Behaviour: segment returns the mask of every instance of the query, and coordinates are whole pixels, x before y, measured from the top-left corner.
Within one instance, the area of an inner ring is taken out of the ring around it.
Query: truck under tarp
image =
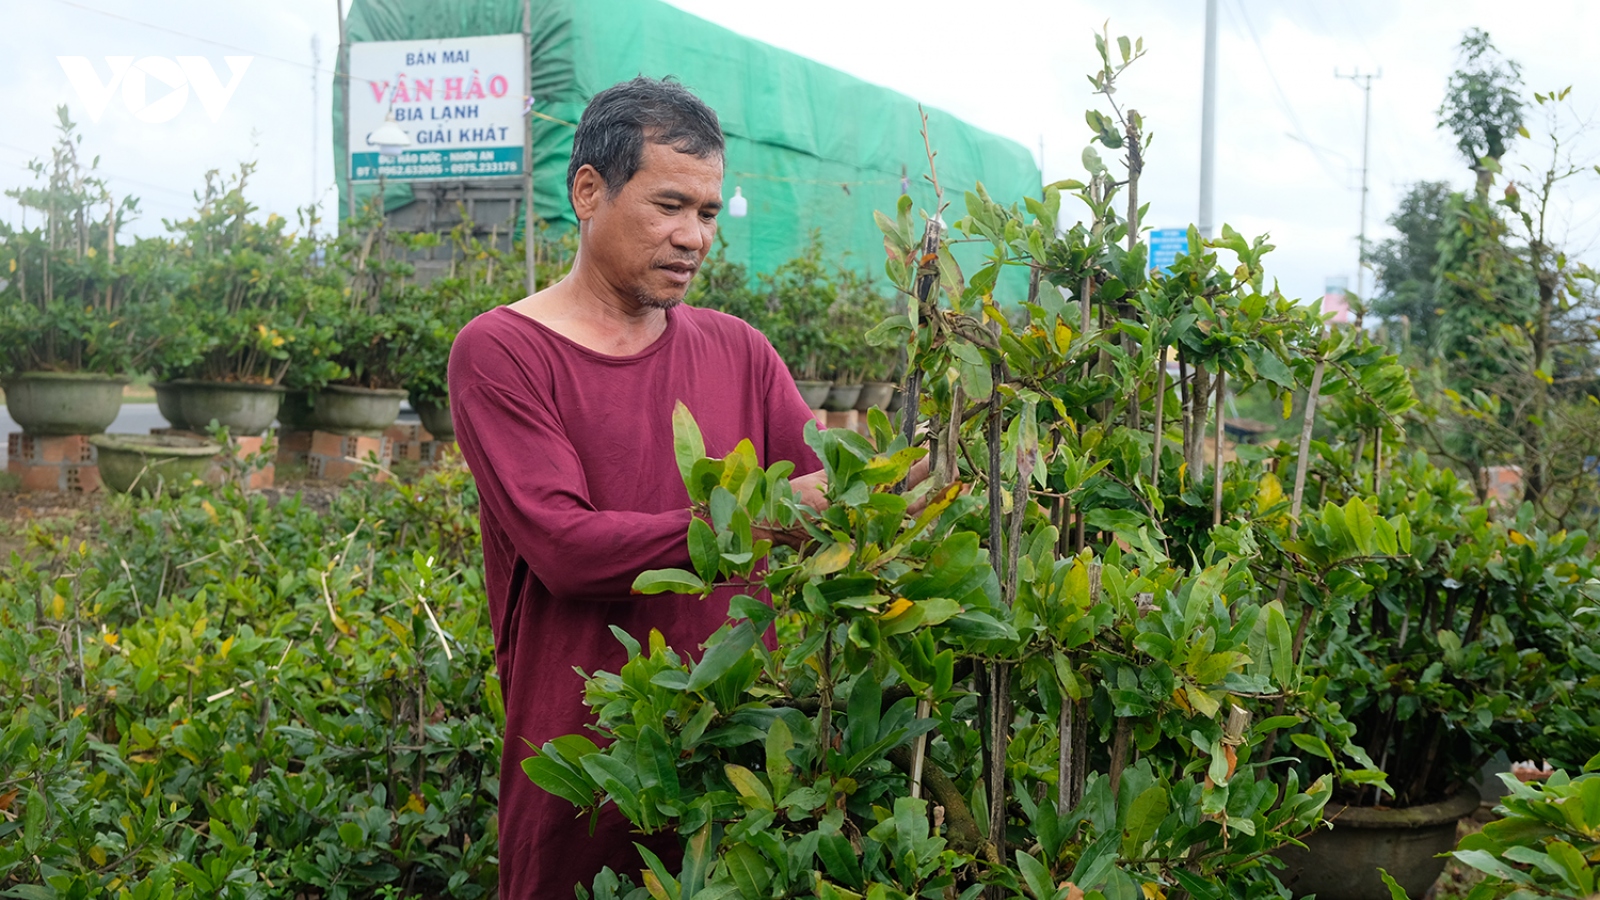
[[[891,213],[905,184],[920,207],[931,209],[933,198],[916,100],[720,27],[657,0],[533,0],[531,33],[535,215],[555,225],[575,225],[565,186],[574,126],[589,98],[601,89],[639,74],[676,77],[717,111],[727,138],[725,199],[738,187],[749,202],[748,217],[720,217],[729,259],[746,265],[752,274],[765,273],[800,254],[817,231],[829,257],[877,276],[882,274],[883,244],[872,211]],[[975,127],[941,111],[928,108],[928,128],[936,151],[939,178],[953,204],[947,219],[964,214],[961,193],[980,180],[998,201],[1010,203],[1041,192],[1041,176],[1032,154],[1020,144]],[[354,0],[347,17],[348,42],[443,38],[521,32],[522,0]],[[333,122],[341,212],[346,209],[347,153],[340,99],[345,80],[336,78]],[[384,205],[392,210],[412,203],[410,185],[388,183]],[[977,262],[979,248],[960,253],[964,268]],[[375,187],[357,184],[357,201],[369,197]]]

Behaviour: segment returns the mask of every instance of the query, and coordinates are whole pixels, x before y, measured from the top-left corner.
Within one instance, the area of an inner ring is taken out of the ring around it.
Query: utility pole
[[[1211,238],[1215,231],[1214,208],[1215,130],[1217,67],[1217,0],[1206,0],[1201,137],[1201,157],[1198,228],[1202,237]]]
[[[524,230],[526,289],[530,296],[538,291],[536,267],[536,235],[534,218],[534,169],[531,107],[532,95],[531,29],[532,25],[531,0],[524,0],[522,29],[523,45],[523,67],[526,110],[524,116]]]
[[[1360,203],[1360,226],[1358,238],[1357,297],[1364,309],[1366,301],[1364,283],[1364,276],[1367,263],[1366,248],[1366,233],[1368,190],[1368,170],[1370,143],[1370,121],[1372,81],[1381,77],[1381,68],[1375,73],[1362,74],[1358,68],[1352,74],[1344,75],[1335,69],[1335,77],[1349,80],[1364,91],[1364,115],[1362,169]],[[1358,312],[1357,321],[1359,325],[1362,317]]]
[[[318,182],[317,161],[320,150],[318,138],[320,114],[319,91],[320,63],[320,36],[313,32],[310,41],[312,65],[311,85],[312,89],[311,174],[311,209],[309,213],[310,235],[315,236],[315,221],[318,198],[317,189]]]

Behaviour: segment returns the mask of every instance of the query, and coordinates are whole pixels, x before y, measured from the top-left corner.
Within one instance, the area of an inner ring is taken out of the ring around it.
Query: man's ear
[[[581,222],[592,218],[602,201],[606,199],[607,185],[603,177],[592,165],[584,164],[575,175],[571,195],[571,202],[576,216]]]

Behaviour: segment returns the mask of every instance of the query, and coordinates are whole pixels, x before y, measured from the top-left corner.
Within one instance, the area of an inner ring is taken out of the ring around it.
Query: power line
[[[259,52],[251,49],[186,32],[104,10],[71,0],[55,0],[55,2],[88,12],[158,31],[234,51],[251,54],[256,57],[270,60],[340,78],[340,72],[301,61]],[[349,76],[352,81],[372,81]]]
[[[1323,154],[1308,137],[1272,66],[1254,26],[1241,0],[1233,0],[1241,18],[1261,58],[1277,97],[1281,109],[1289,120],[1298,139],[1308,147],[1330,178],[1337,182],[1341,181]]]

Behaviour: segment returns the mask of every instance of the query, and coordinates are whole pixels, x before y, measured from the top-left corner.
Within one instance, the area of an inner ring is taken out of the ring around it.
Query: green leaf
[[[682,478],[688,481],[695,462],[706,456],[704,441],[700,430],[692,414],[683,402],[679,401],[675,406],[672,416],[675,458]]]
[[[692,671],[687,687],[690,692],[699,692],[710,686],[736,664],[757,643],[757,634],[749,620],[738,624],[715,643],[708,647],[705,654]]]
[[[343,843],[351,850],[358,850],[365,844],[366,835],[360,825],[354,822],[345,822],[339,826],[338,833]]]
[[[592,785],[566,765],[548,755],[540,754],[523,759],[522,766],[525,774],[540,788],[581,808],[591,805],[595,799]]]
[[[1407,893],[1386,870],[1381,867],[1378,870],[1380,877],[1390,893],[1391,900],[1410,900]]]
[[[1452,855],[1466,865],[1490,875],[1519,884],[1530,884],[1531,880],[1528,875],[1506,864],[1485,850],[1475,850],[1454,851]]]
[[[1300,733],[1290,735],[1290,740],[1295,746],[1333,762],[1334,757],[1331,749],[1324,739],[1316,736]]]
[[[771,878],[765,858],[746,843],[734,844],[724,857],[724,865],[743,898],[761,898],[767,896]]]
[[[775,803],[781,803],[791,779],[791,769],[793,765],[788,756],[795,744],[790,728],[781,717],[775,717],[770,727],[765,745],[765,750],[767,774],[772,786],[772,796]]]
[[[1153,837],[1170,810],[1167,789],[1159,785],[1152,785],[1137,796],[1129,807],[1122,831],[1122,856],[1129,858],[1137,857],[1141,847]]]
[[[1344,512],[1346,526],[1349,530],[1358,550],[1364,555],[1374,555],[1376,551],[1374,520],[1370,510],[1360,497],[1352,497],[1345,507]]]
[[[659,787],[667,802],[676,803],[680,788],[675,764],[676,756],[661,733],[655,727],[647,725],[639,730],[635,761],[639,771],[641,787]]]
[[[1015,852],[1018,867],[1026,884],[1037,900],[1052,900],[1055,893],[1049,870],[1038,859],[1020,849]]]
[[[753,807],[769,811],[773,809],[772,795],[757,775],[747,768],[734,764],[725,764],[724,771],[735,790],[741,797],[750,801]]]
[[[706,584],[695,574],[678,568],[667,568],[642,572],[635,580],[632,587],[632,593],[639,594],[675,593],[682,594],[704,594],[707,590]]]
[[[1290,686],[1293,676],[1294,665],[1292,641],[1292,634],[1280,602],[1273,600],[1266,605],[1263,618],[1270,649],[1271,665],[1274,680],[1281,688]]]
[[[721,555],[716,536],[710,526],[702,519],[697,516],[691,519],[687,542],[692,563],[701,582],[710,583],[716,579]]]
[[[848,839],[838,832],[820,835],[817,846],[817,854],[830,876],[855,888],[862,888],[863,878],[857,857]]]

